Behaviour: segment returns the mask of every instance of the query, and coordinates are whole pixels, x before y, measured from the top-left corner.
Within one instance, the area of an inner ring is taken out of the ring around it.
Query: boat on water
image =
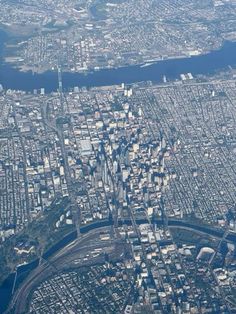
[[[146,67],[151,66],[154,62],[150,63],[147,63],[140,65],[140,68],[142,68]]]

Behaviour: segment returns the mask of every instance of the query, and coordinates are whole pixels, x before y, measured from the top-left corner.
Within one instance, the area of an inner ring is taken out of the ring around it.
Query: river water
[[[201,226],[184,221],[177,220],[169,220],[169,226],[189,229],[196,232],[201,232],[207,235],[219,238],[222,238],[224,234],[223,230],[216,229],[205,226]],[[10,274],[0,287],[0,313],[2,313],[6,310],[8,305],[11,300],[12,295],[12,291],[14,284],[15,274]],[[76,231],[73,231],[57,243],[50,249],[44,253],[43,258],[47,259],[61,249],[65,247],[70,243],[76,239],[77,235]],[[30,263],[19,267],[17,273],[18,274],[16,283],[15,290],[28,275],[28,274],[38,266],[39,261],[38,259]],[[81,227],[81,233],[83,234],[95,229],[108,226],[112,226],[114,222],[111,219],[109,220],[100,221]],[[226,236],[227,241],[233,242],[236,246],[236,233],[229,233],[227,237]],[[119,224],[120,226],[124,224],[131,225],[131,220],[127,220],[122,222],[120,220]],[[153,220],[153,222],[159,226],[163,225],[163,222],[160,220]],[[135,221],[139,224],[148,223],[146,219]]]
[[[194,75],[206,75],[213,74],[230,66],[236,67],[236,42],[226,42],[220,50],[211,52],[205,55],[181,59],[165,60],[157,62],[147,67],[133,66],[116,69],[104,70],[86,74],[67,73],[63,73],[63,87],[66,90],[75,86],[84,87],[88,87],[111,85],[124,83],[128,84],[143,81],[161,82],[164,75],[171,80],[179,78],[180,74],[190,72]],[[53,72],[46,72],[42,74],[32,74],[32,72],[21,72],[2,62],[2,52],[4,43],[7,39],[6,35],[0,31],[0,83],[6,89],[15,89],[30,92],[36,89],[45,88],[46,92],[56,91],[58,86],[57,77],[57,73]],[[15,274],[11,274],[0,288],[0,314],[5,310],[11,298],[11,292]],[[17,282],[19,283],[29,272],[37,266],[37,260],[32,264],[21,268],[20,273],[20,277]],[[75,236],[74,234],[59,242],[53,250],[55,251],[65,246],[68,242],[72,241]],[[46,252],[47,258],[54,252]]]
[[[134,66],[124,67],[116,69],[107,69],[85,74],[81,73],[63,73],[63,86],[65,90],[75,86],[84,87],[104,86],[124,83],[128,84],[143,81],[161,82],[164,75],[170,80],[179,79],[180,74],[190,72],[194,75],[206,75],[213,74],[230,66],[236,66],[236,42],[225,42],[223,46],[220,50],[211,52],[205,55],[179,59],[162,60],[146,67]],[[33,91],[35,89],[45,88],[46,92],[56,91],[58,86],[57,73],[52,71],[50,71],[40,74],[33,74],[31,71],[27,72],[22,72],[10,66],[11,65],[0,63],[0,83],[7,89],[23,90],[29,92]],[[6,40],[6,36],[0,32],[0,49],[1,51],[2,43]]]

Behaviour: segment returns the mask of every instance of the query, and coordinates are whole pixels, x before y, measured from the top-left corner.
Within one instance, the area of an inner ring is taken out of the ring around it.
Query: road
[[[67,184],[69,197],[71,204],[71,210],[73,217],[74,223],[76,227],[78,237],[80,234],[80,213],[76,200],[77,191],[71,175],[70,167],[68,161],[68,154],[65,146],[64,135],[64,124],[60,126],[56,125],[55,121],[49,121],[49,118],[47,114],[47,109],[48,103],[46,103],[42,108],[42,114],[45,125],[50,129],[52,129],[57,135],[59,139],[61,151],[64,162],[64,166],[65,176]]]
[[[52,275],[61,273],[59,272],[66,269],[68,270],[77,267],[104,262],[104,253],[108,253],[111,258],[121,257],[123,253],[124,245],[120,240],[112,239],[103,242],[100,238],[100,232],[110,232],[110,227],[103,227],[90,231],[82,236],[76,241],[74,241],[50,258],[46,260],[29,274],[26,280],[17,291],[13,298],[7,313],[18,313],[16,314],[24,313],[27,305],[27,299],[34,288],[44,280],[48,279]],[[94,254],[93,251],[100,248],[100,253]]]
[[[105,231],[110,233],[110,227],[114,225],[112,221],[107,221],[107,226],[103,227],[97,223],[92,225],[90,230],[81,234],[79,239],[68,244],[45,262],[32,271],[27,279],[17,291],[13,298],[7,313],[16,306],[17,310],[14,313],[20,314],[25,305],[25,300],[34,286],[35,282],[39,282],[46,278],[51,274],[53,269],[57,271],[66,265],[67,266],[72,265],[74,261],[84,264],[84,262],[81,256],[89,254],[94,248],[102,248],[103,252],[119,243],[119,239],[103,242],[99,242],[99,236],[101,231]],[[224,230],[217,229],[209,226],[200,226],[187,221],[172,219],[168,219],[168,226],[171,228],[178,228],[206,235],[221,240],[224,234]],[[236,244],[236,233],[230,232],[225,236],[225,241]],[[155,222],[160,225],[162,224],[162,220],[156,220]],[[135,225],[144,223],[136,220]],[[132,222],[127,220],[124,224],[132,224]],[[92,258],[93,263],[97,261]]]

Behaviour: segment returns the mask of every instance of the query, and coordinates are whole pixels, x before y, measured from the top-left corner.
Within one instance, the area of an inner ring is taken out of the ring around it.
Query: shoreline
[[[66,70],[62,72],[70,74],[81,74],[83,75],[92,74],[96,72],[121,69],[129,67],[138,67],[143,68],[155,65],[162,62],[175,60],[188,59],[204,56],[218,51],[222,49],[226,42],[232,43],[236,42],[236,41],[224,41],[218,48],[211,50],[205,50],[197,54],[185,53],[181,55],[173,55],[162,57],[158,57],[151,59],[144,60],[143,62],[139,62],[128,65],[121,64],[121,65],[101,67],[97,68],[96,66],[93,68],[85,70]],[[19,61],[13,59],[18,59],[21,57],[15,56],[5,56],[3,58],[2,65],[9,67],[21,73],[31,73],[39,75],[58,71],[55,69],[50,69],[46,67],[45,69],[41,68],[35,68],[26,64],[21,65]]]
[[[135,62],[128,65],[122,64],[111,67],[112,66],[99,67],[97,68],[96,66],[87,70],[76,71],[66,70],[62,72],[68,75],[84,75],[93,74],[97,72],[106,71],[112,71],[125,69],[129,67],[138,67],[143,68],[152,66],[160,63],[165,62],[176,60],[177,61],[179,60],[203,57],[208,55],[219,51],[224,48],[227,43],[236,43],[236,40],[223,40],[220,45],[218,45],[213,49],[199,49],[195,51],[186,51],[181,54],[166,56],[155,57],[151,59],[147,57],[141,62]],[[2,66],[11,68],[11,69],[23,74],[44,75],[44,74],[57,72],[56,67],[55,69],[51,69],[47,67],[43,68],[35,68],[26,64],[21,64],[17,59],[20,59],[20,56],[14,56],[4,55],[4,50],[7,43],[10,39],[24,39],[30,36],[28,35],[20,34],[20,35],[11,31],[7,30],[5,25],[0,25],[0,37],[3,33],[4,40],[2,41],[0,40],[0,67]],[[10,59],[9,61],[6,59]]]
[[[16,270],[14,273],[10,273],[7,278],[0,286],[0,291],[4,289],[4,285],[6,285],[7,281],[11,281],[11,286],[8,285],[8,299],[2,307],[2,313],[5,313],[11,302],[12,292],[13,285],[15,284],[16,290],[27,277],[29,273],[37,267],[39,262],[39,258],[27,264],[23,265],[19,265],[17,268],[17,276],[22,277],[19,283],[15,282],[15,278]],[[201,233],[205,234],[210,237],[217,237],[221,238],[225,230],[217,229],[211,226],[203,225],[200,226],[197,224],[187,220],[182,220],[174,219],[169,221],[169,228],[179,228],[190,229],[194,232]],[[43,258],[47,259],[53,256],[60,251],[72,243],[76,239],[77,235],[76,230],[70,232],[66,235],[60,240],[56,243],[43,254]],[[84,234],[95,229],[103,227],[112,226],[114,223],[112,219],[108,219],[106,220],[99,221],[83,226],[81,229],[81,233]],[[236,233],[230,232],[226,239],[230,243],[236,243]],[[127,224],[128,225],[132,223],[129,219],[124,221],[119,221],[119,225]],[[138,224],[144,224],[149,222],[145,219],[136,220]],[[153,223],[160,225],[163,223],[161,219],[154,219]],[[1,314],[1,307],[0,312]]]
[[[158,61],[147,66],[134,65],[111,69],[102,69],[94,71],[78,72],[63,72],[62,78],[63,82],[63,90],[68,91],[76,87],[86,87],[86,88],[116,85],[125,84],[131,84],[146,81],[150,81],[156,83],[162,83],[164,75],[168,81],[172,82],[176,80],[180,80],[180,75],[183,74],[191,73],[195,78],[201,76],[205,77],[214,75],[227,69],[236,67],[236,42],[225,42],[222,48],[204,55],[175,59],[171,59]],[[2,84],[4,89],[16,90],[28,92],[39,91],[44,88],[46,94],[57,91],[58,87],[58,79],[56,70],[39,73],[28,71],[23,72],[18,70],[7,64],[2,62],[0,65],[0,84]]]

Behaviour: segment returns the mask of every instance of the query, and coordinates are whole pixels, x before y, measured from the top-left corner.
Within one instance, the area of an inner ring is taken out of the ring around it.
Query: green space
[[[199,248],[201,247],[208,246],[212,247],[213,249],[217,248],[218,243],[219,241],[215,239],[214,239],[210,236],[201,234],[201,233],[194,232],[190,230],[183,229],[179,229],[177,226],[176,228],[172,228],[170,229],[174,240],[177,244],[189,244],[194,245]]]
[[[113,4],[118,4],[123,3],[126,1],[124,0],[97,0],[96,2],[95,0],[90,8],[90,11],[95,19],[98,20],[103,20],[108,18],[107,5],[108,3]]]
[[[40,256],[57,242],[63,238],[67,234],[74,230],[75,230],[74,225],[68,225],[64,224],[57,229],[55,225],[59,219],[61,215],[65,213],[65,210],[68,210],[70,205],[68,198],[64,197],[63,199],[58,200],[53,203],[49,210],[45,211],[39,218],[29,223],[28,227],[26,228],[16,235],[11,237],[4,242],[0,247],[0,285],[10,273],[15,271],[17,265],[24,263],[28,263],[34,260]],[[15,247],[22,243],[26,243],[35,247],[29,254],[18,254],[14,248]]]

